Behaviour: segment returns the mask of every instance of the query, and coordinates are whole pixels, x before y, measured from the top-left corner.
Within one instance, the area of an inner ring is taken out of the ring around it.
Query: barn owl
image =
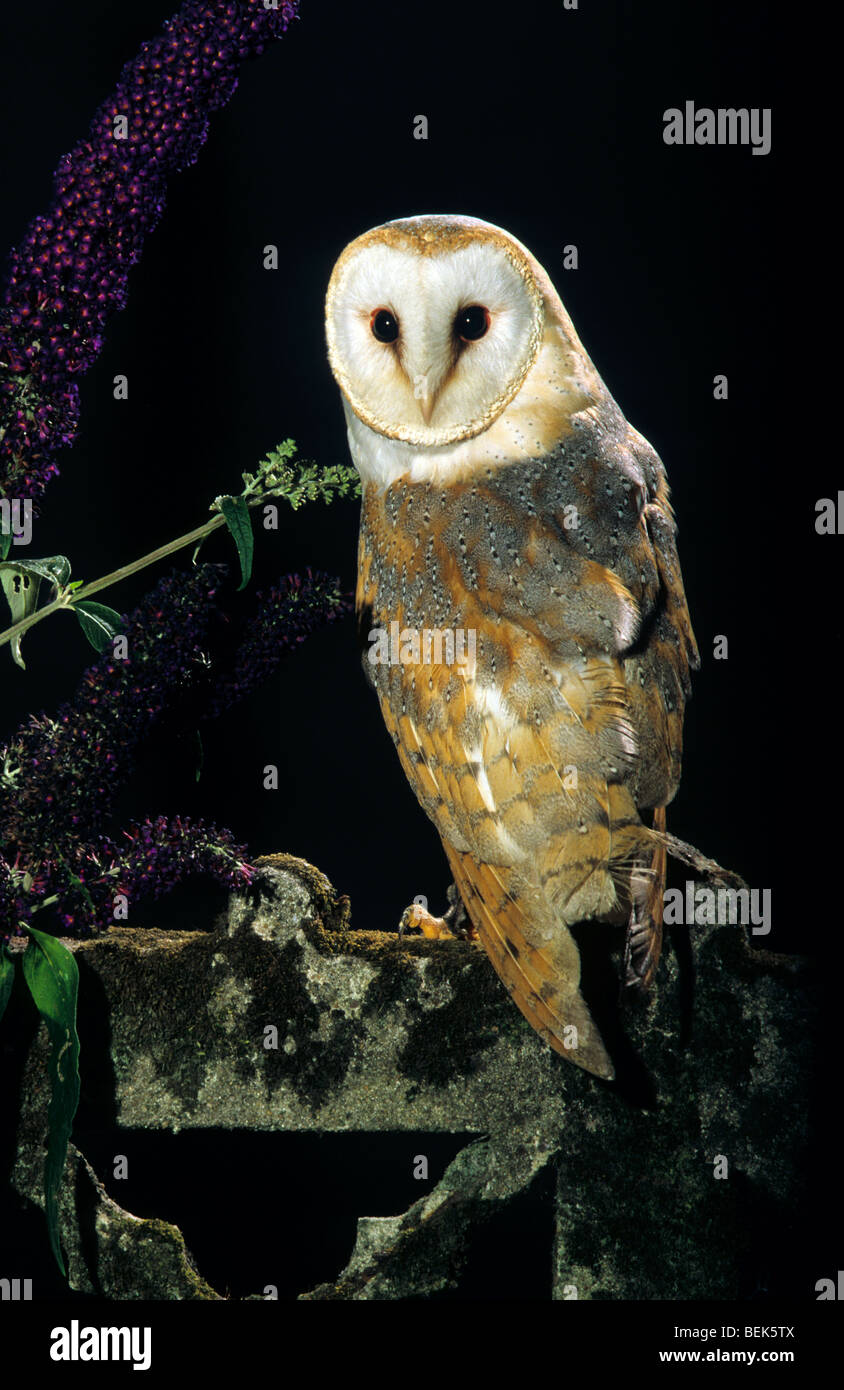
[[[424,215],[388,222],[351,241],[334,266],[327,293],[326,330],[330,365],[342,394],[350,452],[363,484],[356,600],[365,664],[407,778],[439,833],[471,927],[522,1013],[551,1047],[596,1076],[613,1078],[612,1062],[580,991],[580,957],[570,927],[593,920],[627,924],[627,983],[650,984],[660,953],[665,862],[665,809],[680,781],[683,710],[698,657],[686,603],[663,464],[649,443],[628,424],[588,357],[546,272],[516,238],[495,226],[467,216]]]

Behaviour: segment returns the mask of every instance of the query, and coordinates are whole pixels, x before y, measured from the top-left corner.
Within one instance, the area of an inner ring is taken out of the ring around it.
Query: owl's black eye
[[[397,340],[399,333],[398,319],[387,309],[382,307],[374,310],[370,317],[370,326],[374,337],[380,342],[389,344]]]
[[[463,342],[475,341],[483,337],[488,330],[490,322],[489,311],[482,305],[470,305],[460,310],[456,316],[454,324],[454,331]]]

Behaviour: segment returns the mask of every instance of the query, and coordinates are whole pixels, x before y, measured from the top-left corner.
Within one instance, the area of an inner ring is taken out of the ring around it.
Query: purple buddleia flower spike
[[[244,637],[230,668],[217,676],[213,693],[204,718],[215,717],[258,687],[274,672],[285,652],[301,644],[314,629],[351,611],[351,597],[340,592],[338,581],[320,572],[312,572],[309,567],[304,576],[288,575],[267,591],[257,593],[258,612],[246,625]]]
[[[73,886],[63,895],[61,918],[63,929],[72,934],[107,928],[115,924],[115,901],[118,895],[125,896],[130,906],[140,899],[157,900],[187,878],[197,875],[208,876],[229,889],[245,888],[255,874],[244,847],[236,843],[230,831],[187,818],[160,816],[130,825],[116,841],[101,836],[93,845],[81,847],[75,858]]]
[[[188,0],[155,39],[143,43],[137,57],[124,66],[115,92],[98,108],[87,138],[61,159],[55,176],[53,201],[49,211],[32,222],[22,242],[11,252],[8,283],[0,305],[0,495],[37,501],[57,469],[53,455],[75,439],[79,413],[78,377],[88,370],[101,349],[106,321],[126,303],[129,268],[139,260],[146,235],[156,226],[164,208],[168,177],[194,162],[208,132],[209,116],[232,97],[242,61],[261,53],[266,43],[283,34],[296,14],[298,0],[278,0],[275,8],[257,0],[228,3]]]

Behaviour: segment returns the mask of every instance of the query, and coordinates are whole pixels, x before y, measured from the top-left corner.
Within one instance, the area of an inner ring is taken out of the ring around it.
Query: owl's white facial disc
[[[444,219],[422,218],[386,225],[353,242],[336,265],[328,291],[326,316],[329,356],[333,372],[353,413],[378,434],[416,446],[436,447],[471,438],[489,427],[518,392],[540,348],[544,323],[543,300],[528,263],[516,245],[476,231],[468,236],[468,221],[455,227]]]

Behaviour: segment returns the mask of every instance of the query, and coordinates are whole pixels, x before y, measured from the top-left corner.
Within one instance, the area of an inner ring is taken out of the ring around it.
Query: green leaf
[[[64,1171],[68,1144],[79,1099],[79,1043],[76,1027],[76,1011],[78,988],[78,968],[73,954],[56,938],[28,927],[30,942],[22,957],[23,975],[37,1008],[46,1024],[51,1044],[48,1068],[51,1084],[51,1097],[48,1109],[48,1145],[44,1171],[45,1209],[51,1246],[62,1274],[67,1277],[60,1246],[58,1224],[58,1196]]]
[[[56,590],[65,586],[70,577],[71,571],[71,565],[67,557],[59,555],[34,559],[3,561],[4,568],[7,564],[15,570],[49,581]]]
[[[8,531],[0,530],[0,561],[5,560],[11,547],[12,539],[11,526]]]
[[[4,562],[0,566],[0,586],[5,594],[11,611],[13,626],[29,615],[37,608],[38,596],[42,576],[32,572],[30,565]],[[23,634],[19,634],[11,641],[11,649],[13,660],[22,669],[26,669],[20,650],[20,643]]]
[[[23,568],[49,581],[56,590],[64,587],[70,578],[71,570],[70,561],[63,555],[47,556],[37,560],[15,561],[19,568]]]
[[[14,975],[14,963],[4,944],[0,949],[0,1019],[3,1015],[12,989]]]
[[[254,541],[251,518],[248,505],[243,498],[226,495],[217,499],[229,530],[235,541],[241,568],[241,580],[238,591],[245,588],[251,578]]]
[[[40,559],[6,560],[5,553],[0,561],[0,583],[9,603],[14,624],[29,616],[37,607],[41,581],[46,580],[52,585],[54,598],[68,581],[71,571],[70,561],[64,556],[51,556]],[[12,655],[17,665],[25,669],[20,650],[21,634],[11,642]]]
[[[93,647],[98,651],[103,651],[119,631],[122,619],[119,613],[107,606],[88,600],[81,600],[72,605],[72,610],[77,616],[84,633]]]

